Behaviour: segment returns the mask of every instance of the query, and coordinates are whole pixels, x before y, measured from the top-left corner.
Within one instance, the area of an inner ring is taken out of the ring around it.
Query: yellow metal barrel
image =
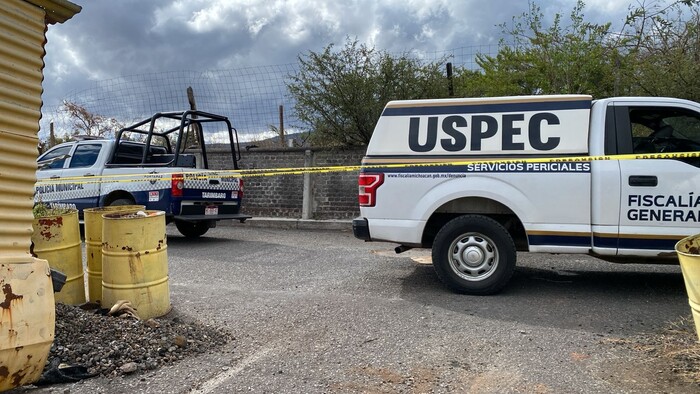
[[[77,211],[72,211],[68,214],[36,218],[33,222],[33,228],[32,241],[34,246],[33,251],[39,258],[47,260],[51,268],[63,272],[66,276],[66,282],[61,291],[55,294],[55,301],[70,305],[76,305],[86,303],[80,232]]]
[[[682,239],[674,246],[678,256],[689,300],[698,338],[700,341],[700,234]]]
[[[166,314],[170,309],[170,302],[167,254],[167,241],[165,227],[165,213],[161,211],[143,211],[144,216],[132,213],[115,213],[103,215],[102,252],[102,305],[109,306],[114,304],[119,300],[128,300],[135,307],[140,318],[144,320]]]
[[[102,300],[102,230],[103,222],[102,217],[104,214],[121,212],[135,212],[141,210],[145,210],[145,206],[141,205],[118,205],[113,206],[90,208],[84,210],[84,222],[87,264],[87,269],[88,299],[93,302]]]
[[[54,295],[49,265],[47,261],[26,256],[22,257],[0,257],[0,284],[3,294],[0,304],[0,392],[38,380],[45,366],[54,337],[55,317]]]

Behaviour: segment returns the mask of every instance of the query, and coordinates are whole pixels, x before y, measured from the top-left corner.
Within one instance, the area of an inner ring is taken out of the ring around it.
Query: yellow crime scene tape
[[[545,163],[578,162],[651,159],[671,159],[700,158],[700,152],[679,152],[675,153],[633,154],[613,155],[524,158],[496,159],[490,158],[449,161],[410,163],[389,163],[346,166],[302,167],[234,170],[212,170],[217,174],[203,174],[198,171],[191,171],[153,172],[146,174],[118,174],[95,176],[62,177],[55,179],[38,180],[37,185],[43,185],[69,183],[74,184],[91,184],[109,182],[133,182],[152,181],[156,178],[162,180],[172,179],[173,174],[181,175],[190,180],[203,180],[225,176],[234,177],[265,177],[285,175],[320,174],[338,172],[348,172],[371,169],[393,169],[415,167],[460,166],[471,164],[492,163]]]

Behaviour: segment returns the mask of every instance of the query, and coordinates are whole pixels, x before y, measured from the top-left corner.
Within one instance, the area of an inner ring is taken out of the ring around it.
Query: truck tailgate
[[[204,172],[193,173],[173,174],[173,189],[176,187],[177,177],[182,177],[183,188],[178,192],[173,190],[173,203],[175,205],[173,210],[175,219],[184,220],[213,220],[226,219],[245,220],[251,216],[239,214],[242,195],[242,179],[223,172],[211,171],[202,171]]]

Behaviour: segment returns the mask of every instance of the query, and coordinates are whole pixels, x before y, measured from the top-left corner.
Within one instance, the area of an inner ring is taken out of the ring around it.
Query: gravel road
[[[172,304],[176,312],[226,330],[234,337],[222,348],[153,370],[114,378],[98,377],[77,383],[38,388],[21,388],[16,392],[125,393],[229,393],[233,392],[286,393],[364,392],[377,393],[520,393],[560,393],[698,392],[699,387],[674,377],[646,353],[615,343],[642,335],[649,335],[690,314],[680,269],[676,266],[613,265],[583,256],[522,254],[511,284],[500,295],[484,297],[458,295],[445,290],[425,260],[429,253],[416,250],[395,256],[392,244],[360,242],[347,231],[286,230],[239,225],[218,227],[199,240],[188,240],[169,229],[168,248]]]

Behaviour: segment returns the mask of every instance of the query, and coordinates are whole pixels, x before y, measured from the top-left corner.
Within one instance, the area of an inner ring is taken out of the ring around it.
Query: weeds
[[[57,205],[48,205],[44,203],[40,202],[34,205],[33,210],[33,215],[35,219],[38,218],[55,216],[68,214],[76,210],[74,208]]]
[[[683,380],[700,385],[700,344],[696,332],[693,318],[690,315],[671,322],[658,333],[642,335],[632,338],[618,338],[605,341],[614,345],[621,345],[646,354],[654,365],[665,365],[671,374]],[[660,359],[661,362],[655,361]]]

